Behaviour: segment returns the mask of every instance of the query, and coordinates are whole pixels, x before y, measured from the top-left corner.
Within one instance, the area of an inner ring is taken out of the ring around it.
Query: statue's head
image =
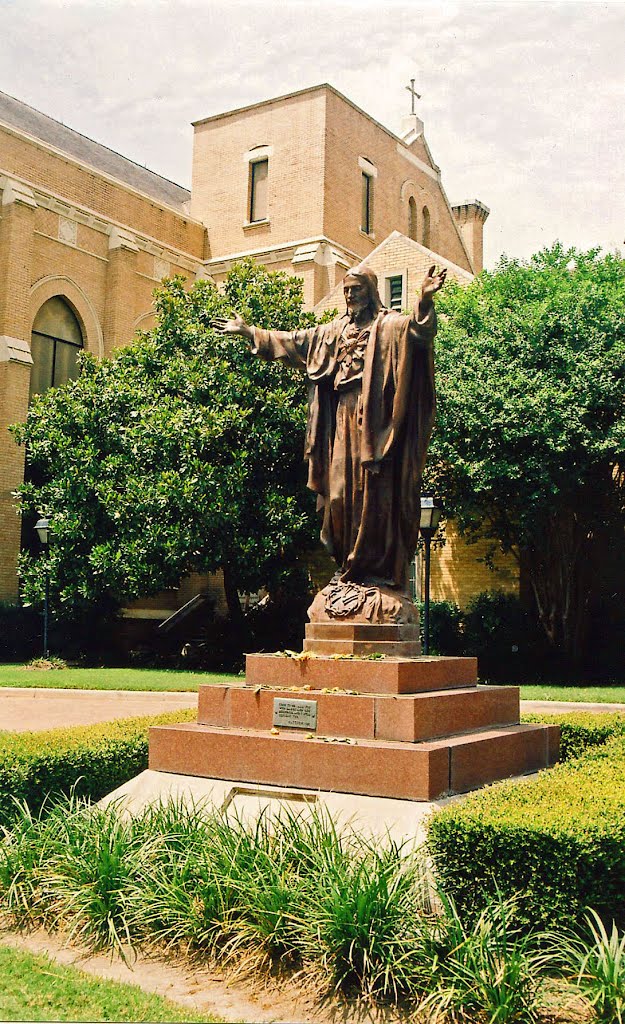
[[[348,314],[353,318],[359,316],[368,308],[373,318],[383,306],[378,291],[378,282],[377,275],[363,263],[349,270],[343,281],[343,288]]]

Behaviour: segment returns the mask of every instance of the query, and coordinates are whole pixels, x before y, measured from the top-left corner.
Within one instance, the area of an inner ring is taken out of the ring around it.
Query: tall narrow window
[[[373,176],[362,171],[362,200],[361,223],[361,230],[367,234],[371,234],[373,229]]]
[[[424,206],[422,212],[422,244],[428,248],[430,245],[430,215],[427,206]]]
[[[69,305],[61,296],[54,296],[42,304],[34,320],[31,337],[31,353],[33,360],[30,385],[30,402],[35,395],[42,394],[51,387],[57,387],[78,376],[78,355],[83,347],[83,335],[78,319]],[[34,530],[37,514],[25,514],[22,519],[21,544],[23,549],[37,554],[39,545]],[[40,486],[45,480],[42,468],[31,463],[27,451],[24,478],[25,482]]]
[[[250,163],[250,190],[249,217],[250,223],[267,219],[268,169],[268,159],[262,159]]]
[[[409,238],[415,241],[418,241],[417,226],[417,208],[415,198],[411,196],[409,200],[409,219],[408,230]]]
[[[78,321],[72,309],[60,296],[55,296],[44,303],[36,315],[33,325],[31,339],[31,352],[33,360],[31,375],[30,396],[44,393],[48,388],[60,386],[78,375],[77,355],[83,346],[82,332]]]

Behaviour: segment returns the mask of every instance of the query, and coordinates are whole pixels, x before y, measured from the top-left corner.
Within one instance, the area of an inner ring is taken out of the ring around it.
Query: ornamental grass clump
[[[334,858],[328,865],[318,858],[316,871],[308,880],[303,935],[303,957],[307,970],[336,992],[358,992],[367,996],[395,1001],[413,994],[420,989],[424,971],[424,951],[421,935],[423,915],[430,911],[429,893],[421,860],[417,855],[407,856],[401,847],[389,841],[381,845],[362,841],[358,856]]]
[[[524,933],[518,922],[516,900],[504,899],[499,895],[489,901],[477,918],[469,924],[462,920],[452,899],[442,896],[442,916],[430,923],[430,963],[432,971],[429,992],[422,1001],[421,1008],[427,1019],[464,1022],[477,1021],[493,1024],[533,1024],[540,1019],[546,998],[545,978],[551,962],[550,953],[546,951],[546,933]]]
[[[140,903],[142,880],[162,839],[157,833],[148,841],[136,834],[131,820],[120,813],[114,802],[103,807],[68,801],[66,808],[62,802],[54,814],[58,829],[58,838],[45,869],[44,888],[50,914],[57,927],[67,932],[71,940],[78,941],[92,951],[112,948],[124,956],[133,945],[135,919]]]
[[[33,814],[25,802],[15,800],[12,827],[0,826],[0,914],[5,925],[21,930],[46,923],[46,916],[41,891],[48,863],[56,841],[55,816],[48,818]]]
[[[555,955],[570,983],[574,986],[591,1009],[595,1019],[602,1024],[625,1024],[625,933],[619,931],[614,921],[609,929],[596,911],[590,910],[585,917],[586,930],[582,935],[572,934],[560,940]]]

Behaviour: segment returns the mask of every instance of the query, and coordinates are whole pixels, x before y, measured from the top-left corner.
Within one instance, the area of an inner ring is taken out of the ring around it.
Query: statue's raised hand
[[[436,265],[432,265],[423,280],[421,288],[421,305],[425,307],[429,306],[435,293],[439,291],[443,286],[445,282],[447,273],[447,268],[443,268],[438,272]]]
[[[217,317],[212,320],[210,326],[219,333],[224,334],[238,335],[251,342],[254,338],[254,334],[253,330],[236,312],[233,317],[229,319],[224,317]]]

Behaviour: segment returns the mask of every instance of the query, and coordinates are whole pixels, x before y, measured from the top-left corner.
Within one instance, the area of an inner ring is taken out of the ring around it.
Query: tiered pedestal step
[[[304,651],[322,654],[348,654],[360,656],[375,654],[393,657],[414,657],[421,654],[421,646],[419,636],[419,629],[417,625],[325,623],[311,623],[306,625],[306,636],[303,647]]]
[[[150,732],[150,768],[167,772],[243,782],[416,800],[433,800],[447,794],[464,792],[499,779],[530,772],[549,766],[557,759],[559,736],[557,726],[519,725],[519,690],[515,687],[478,686],[476,659],[428,657],[387,653],[390,647],[404,651],[415,646],[414,627],[317,624],[308,627],[304,653],[297,658],[263,654],[247,655],[246,685],[200,686],[198,723],[155,727]],[[344,652],[343,644],[374,646],[369,657],[358,657],[359,649]],[[326,643],[332,645],[332,652],[312,646]]]

